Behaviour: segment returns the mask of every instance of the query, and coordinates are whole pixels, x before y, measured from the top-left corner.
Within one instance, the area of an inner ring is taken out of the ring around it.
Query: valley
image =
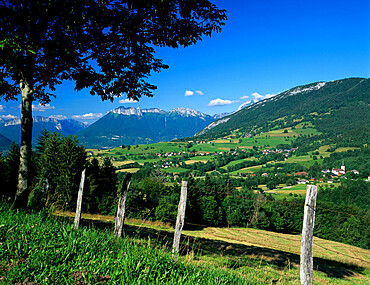
[[[217,175],[226,174],[232,177],[241,179],[252,178],[256,176],[263,176],[267,179],[273,179],[277,176],[284,176],[293,177],[296,183],[301,177],[295,173],[305,171],[305,178],[309,178],[306,183],[314,183],[326,187],[332,185],[337,187],[342,177],[330,174],[326,175],[320,171],[331,166],[324,164],[325,159],[334,154],[343,154],[362,149],[358,147],[341,147],[331,150],[334,145],[320,145],[306,153],[299,152],[299,146],[292,149],[282,148],[293,145],[299,137],[319,135],[321,133],[311,126],[301,123],[293,129],[289,127],[258,134],[248,137],[237,131],[229,136],[210,140],[198,140],[194,139],[186,141],[180,141],[128,146],[105,150],[101,149],[88,149],[88,155],[102,160],[106,157],[111,158],[113,165],[117,168],[117,172],[126,172],[135,173],[146,166],[163,171],[166,175],[166,181],[171,184],[178,177],[185,177],[191,174],[196,178],[201,178],[205,175]],[[295,194],[303,195],[305,187],[279,184],[271,189],[267,188],[265,181],[258,188],[269,193],[273,192],[277,199],[280,195],[288,199]],[[367,174],[360,173],[361,177],[367,178]],[[294,166],[290,171],[288,166]],[[339,160],[337,168],[341,166]]]
[[[369,108],[369,79],[346,79],[328,83],[315,83],[291,89],[272,98],[260,101],[219,119],[183,107],[167,113],[159,109],[119,108],[113,110],[92,125],[77,132],[77,136],[65,136],[56,132],[41,131],[33,155],[35,171],[27,207],[37,211],[47,206],[51,214],[67,218],[73,215],[82,169],[87,171],[82,208],[85,225],[109,229],[117,208],[118,196],[127,173],[132,174],[126,205],[125,243],[140,244],[140,250],[148,251],[145,247],[168,250],[176,219],[182,179],[188,182],[185,226],[181,246],[182,262],[213,268],[220,272],[243,277],[256,283],[265,282],[284,284],[296,283],[299,278],[299,246],[307,184],[318,185],[317,203],[315,212],[314,281],[321,284],[367,284],[369,277],[370,221],[369,210],[370,193]],[[3,155],[0,166],[4,171],[0,173],[7,186],[4,198],[9,200],[15,194],[19,159],[17,144],[11,144],[9,151]],[[49,193],[43,190],[50,185]],[[59,123],[52,121],[54,128]]]

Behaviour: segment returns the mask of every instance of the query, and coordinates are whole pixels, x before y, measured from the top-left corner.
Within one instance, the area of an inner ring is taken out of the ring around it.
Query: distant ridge
[[[192,136],[197,132],[201,130],[215,119],[214,117],[189,108],[176,108],[168,112],[157,108],[145,109],[130,107],[132,108],[119,107],[111,111],[103,117],[77,134],[79,141],[89,148],[106,148],[115,147],[123,145],[144,144],[165,141]]]
[[[72,119],[64,119],[62,120],[40,116],[34,116],[33,119],[33,127],[32,142],[34,146],[37,142],[37,138],[44,129],[45,129],[51,132],[52,131],[60,132],[65,135],[72,135],[85,128],[84,124]],[[18,119],[4,120],[0,120],[0,134],[1,134],[9,139],[14,141],[19,144],[20,142],[20,125],[21,121],[19,117]]]
[[[11,140],[10,140],[4,136],[0,134],[0,151],[4,151],[8,150],[11,144]]]

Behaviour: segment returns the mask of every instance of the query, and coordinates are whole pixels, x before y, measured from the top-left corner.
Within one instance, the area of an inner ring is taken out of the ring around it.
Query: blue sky
[[[370,77],[370,1],[366,0],[347,1],[305,0],[215,0],[211,2],[228,11],[228,19],[221,33],[214,35],[191,47],[176,49],[162,48],[157,50],[157,57],[162,58],[170,68],[150,77],[149,82],[158,86],[153,98],[142,97],[138,103],[124,103],[125,97],[118,98],[112,103],[108,101],[102,102],[100,98],[89,95],[87,90],[75,92],[73,83],[66,82],[58,86],[50,105],[40,107],[36,101],[33,115],[75,118],[85,122],[91,123],[112,109],[121,106],[129,107],[152,108],[157,107],[167,111],[177,107],[191,108],[210,115],[234,111],[245,102],[274,95],[296,86],[321,81],[328,81],[351,77]],[[0,118],[20,117],[19,101],[13,102],[0,101]]]

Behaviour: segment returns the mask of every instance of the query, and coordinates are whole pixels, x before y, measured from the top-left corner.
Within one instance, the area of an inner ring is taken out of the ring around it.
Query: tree
[[[142,0],[50,0],[46,1],[36,0],[7,0],[0,3],[0,96],[5,100],[15,100],[20,91],[22,100],[20,162],[18,184],[14,206],[26,205],[29,188],[29,168],[31,149],[32,127],[32,102],[37,101],[43,104],[48,103],[53,95],[48,92],[55,91],[57,85],[64,80],[71,80],[75,82],[75,91],[89,87],[91,95],[98,95],[104,100],[112,100],[125,94],[128,98],[138,100],[142,95],[151,96],[156,87],[146,81],[152,71],[157,72],[168,67],[159,59],[154,57],[155,50],[153,46],[178,48],[180,46],[186,47],[194,44],[205,36],[211,36],[213,32],[220,32],[226,18],[226,11],[219,9],[207,0],[190,0],[186,1],[174,0],[156,0],[152,1]]]
[[[73,209],[75,202],[82,171],[86,162],[86,152],[83,146],[79,145],[77,139],[71,136],[63,137],[58,133],[45,131],[38,139],[39,145],[35,154],[36,166],[36,173],[35,186],[32,190],[29,201],[29,205],[33,208],[42,208],[46,205],[57,209],[68,210]],[[48,191],[45,193],[45,186],[46,180],[48,185]]]

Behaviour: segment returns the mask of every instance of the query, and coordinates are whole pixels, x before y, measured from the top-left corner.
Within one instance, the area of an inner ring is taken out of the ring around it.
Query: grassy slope
[[[248,280],[254,280],[266,284],[299,284],[299,276],[300,235],[291,235],[276,233],[253,229],[231,228],[209,228],[187,229],[183,231],[181,250],[182,254],[180,259],[194,264],[200,264],[213,267],[231,272],[236,272]],[[325,240],[314,237],[314,284],[370,284],[370,251],[339,243]],[[128,237],[151,239],[150,244],[166,244],[170,250],[172,242],[173,229],[167,224],[160,222],[150,222],[139,220],[133,220],[127,219],[125,232]],[[83,218],[98,219],[110,222],[115,221],[113,216],[96,216],[85,214]],[[60,213],[58,214],[73,217],[73,213]]]
[[[262,284],[257,280],[251,282],[234,272],[212,267],[208,265],[199,265],[181,260],[177,263],[171,262],[171,255],[166,248],[141,238],[124,238],[117,241],[113,236],[111,226],[105,227],[81,227],[78,231],[73,230],[72,223],[48,217],[43,213],[29,214],[9,210],[8,206],[0,203],[0,284],[211,284]]]

